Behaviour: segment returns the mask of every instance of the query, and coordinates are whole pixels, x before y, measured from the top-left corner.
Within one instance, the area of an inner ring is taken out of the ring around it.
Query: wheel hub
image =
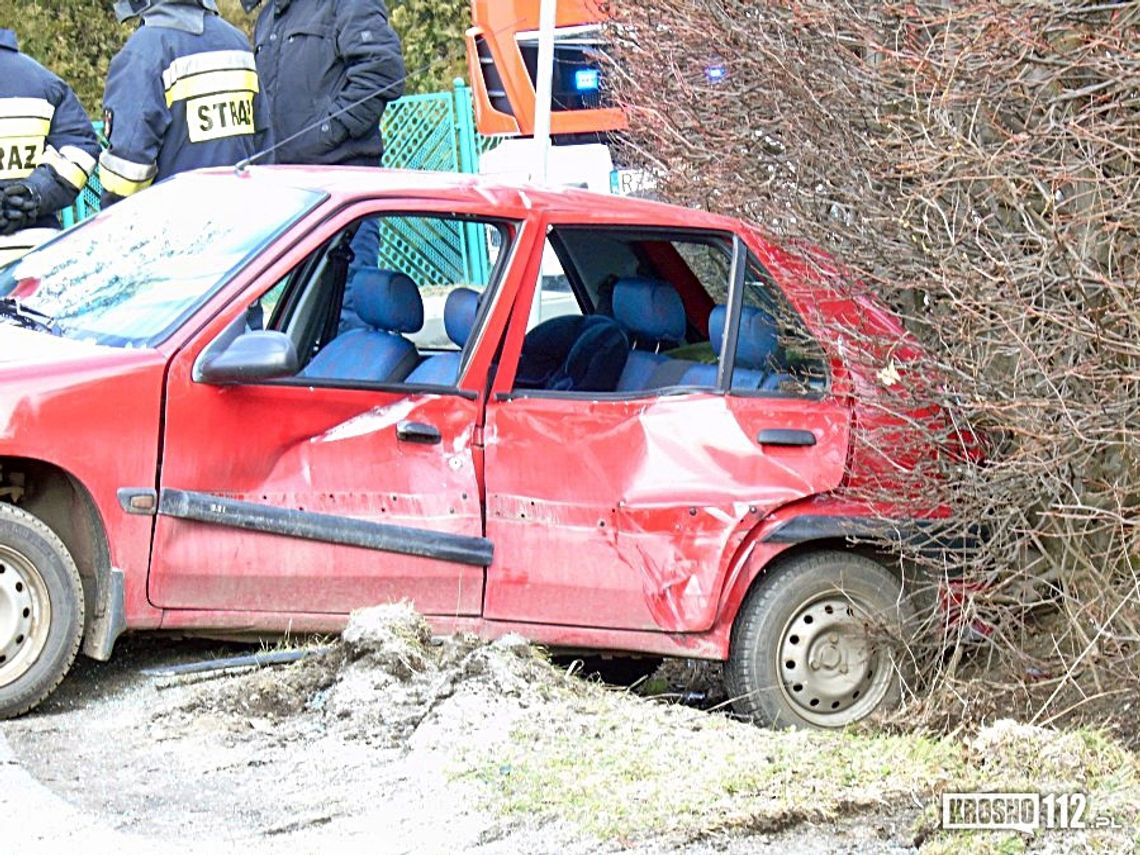
[[[859,719],[877,705],[889,687],[889,654],[876,648],[868,637],[862,610],[849,598],[838,593],[813,600],[795,613],[785,626],[780,647],[782,684],[781,688],[785,696],[805,719],[822,726],[840,726]]]
[[[8,685],[28,670],[40,655],[46,642],[50,618],[50,605],[45,584],[34,566],[23,554],[5,546],[0,546],[0,686]]]

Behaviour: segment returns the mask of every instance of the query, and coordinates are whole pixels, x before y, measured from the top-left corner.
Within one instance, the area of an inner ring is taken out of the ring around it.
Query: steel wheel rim
[[[22,553],[8,546],[0,545],[0,688],[11,684],[29,670],[42,653],[46,645],[51,621],[51,605],[46,583],[34,564]]]
[[[893,669],[893,657],[883,644],[874,644],[868,636],[869,610],[851,597],[836,592],[816,597],[800,607],[785,624],[780,636],[779,654],[780,688],[783,695],[798,715],[813,725],[832,728],[845,726],[866,716],[880,704],[890,689]]]

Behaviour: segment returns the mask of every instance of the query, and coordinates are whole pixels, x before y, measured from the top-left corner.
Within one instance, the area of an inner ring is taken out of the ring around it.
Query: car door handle
[[[806,430],[788,429],[765,429],[760,431],[757,437],[757,442],[762,445],[771,445],[801,447],[808,447],[816,445],[816,437],[814,433]]]
[[[397,440],[413,443],[426,444],[439,444],[442,438],[439,429],[430,424],[412,421],[402,421],[396,426]]]

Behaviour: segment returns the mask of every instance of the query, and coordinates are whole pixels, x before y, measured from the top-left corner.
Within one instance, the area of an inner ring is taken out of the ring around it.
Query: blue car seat
[[[424,315],[423,303],[417,285],[406,275],[398,271],[370,269],[359,270],[353,281],[354,309],[366,327],[353,329],[339,335],[317,353],[300,374],[304,378],[349,381],[378,382],[401,382],[415,366],[419,358],[415,345],[402,334],[415,332],[422,328]]]
[[[621,326],[610,317],[594,314],[559,316],[543,322],[530,331],[524,340],[515,382],[515,388],[592,392],[609,392],[615,390],[629,351],[629,342]]]
[[[673,286],[665,281],[644,277],[619,278],[614,285],[612,302],[613,316],[626,332],[631,342],[631,348],[617,386],[618,391],[632,391],[653,388],[652,375],[659,366],[669,359],[659,351],[673,348],[685,340],[687,322],[685,310],[679,294]]]
[[[471,288],[459,287],[450,292],[444,305],[444,327],[449,340],[457,346],[460,350],[433,354],[420,363],[406,378],[406,382],[413,384],[442,385],[451,386],[457,381],[463,350],[474,327],[481,294]]]
[[[743,306],[741,317],[732,388],[750,390],[768,390],[777,388],[780,376],[774,373],[778,356],[778,336],[775,322],[767,312],[751,306]],[[717,364],[697,364],[688,368],[680,377],[680,385],[715,386]],[[726,306],[715,306],[709,317],[710,340],[715,354],[719,355],[722,349],[727,311]]]

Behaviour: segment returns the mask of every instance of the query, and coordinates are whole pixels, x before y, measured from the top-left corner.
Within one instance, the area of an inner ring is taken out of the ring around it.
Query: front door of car
[[[695,632],[710,628],[729,559],[749,531],[777,506],[837,487],[843,475],[848,447],[850,412],[847,402],[827,389],[827,368],[813,355],[788,356],[789,337],[778,354],[771,314],[757,295],[775,287],[760,271],[750,278],[734,264],[731,236],[655,229],[597,228],[552,232],[552,245],[566,270],[551,270],[548,251],[533,304],[520,299],[515,320],[531,327],[522,344],[518,371],[497,379],[486,415],[487,536],[495,543],[496,560],[487,577],[486,618],[632,630]],[[547,309],[573,290],[578,310],[591,317],[591,330],[570,343],[570,356],[540,352],[562,348],[574,337],[574,319],[548,317]],[[614,329],[633,349],[621,357],[620,375],[604,371]],[[727,381],[725,358],[735,340],[733,382]],[[584,341],[593,349],[591,359],[573,353]]]
[[[309,240],[299,262],[276,264],[234,305],[172,359],[169,372],[157,522],[148,592],[153,603],[164,608],[246,612],[330,614],[387,601],[409,599],[424,614],[475,615],[480,610],[490,547],[483,535],[474,437],[480,421],[479,378],[461,385],[460,370],[484,281],[473,281],[470,267],[449,268],[415,252],[419,235],[431,235],[436,256],[464,259],[465,252],[439,253],[438,241],[483,236],[481,225],[458,217],[394,215],[380,219],[381,237],[400,250],[401,271],[371,269],[350,282],[359,327],[338,331],[351,230],[360,222],[341,217]],[[294,348],[301,364],[296,376],[261,381],[215,382],[217,354],[231,354],[236,341],[257,344],[243,328],[260,326],[259,317],[271,331],[259,337]],[[454,302],[466,312],[449,312],[445,335],[443,309]],[[460,286],[466,299],[448,299]]]

